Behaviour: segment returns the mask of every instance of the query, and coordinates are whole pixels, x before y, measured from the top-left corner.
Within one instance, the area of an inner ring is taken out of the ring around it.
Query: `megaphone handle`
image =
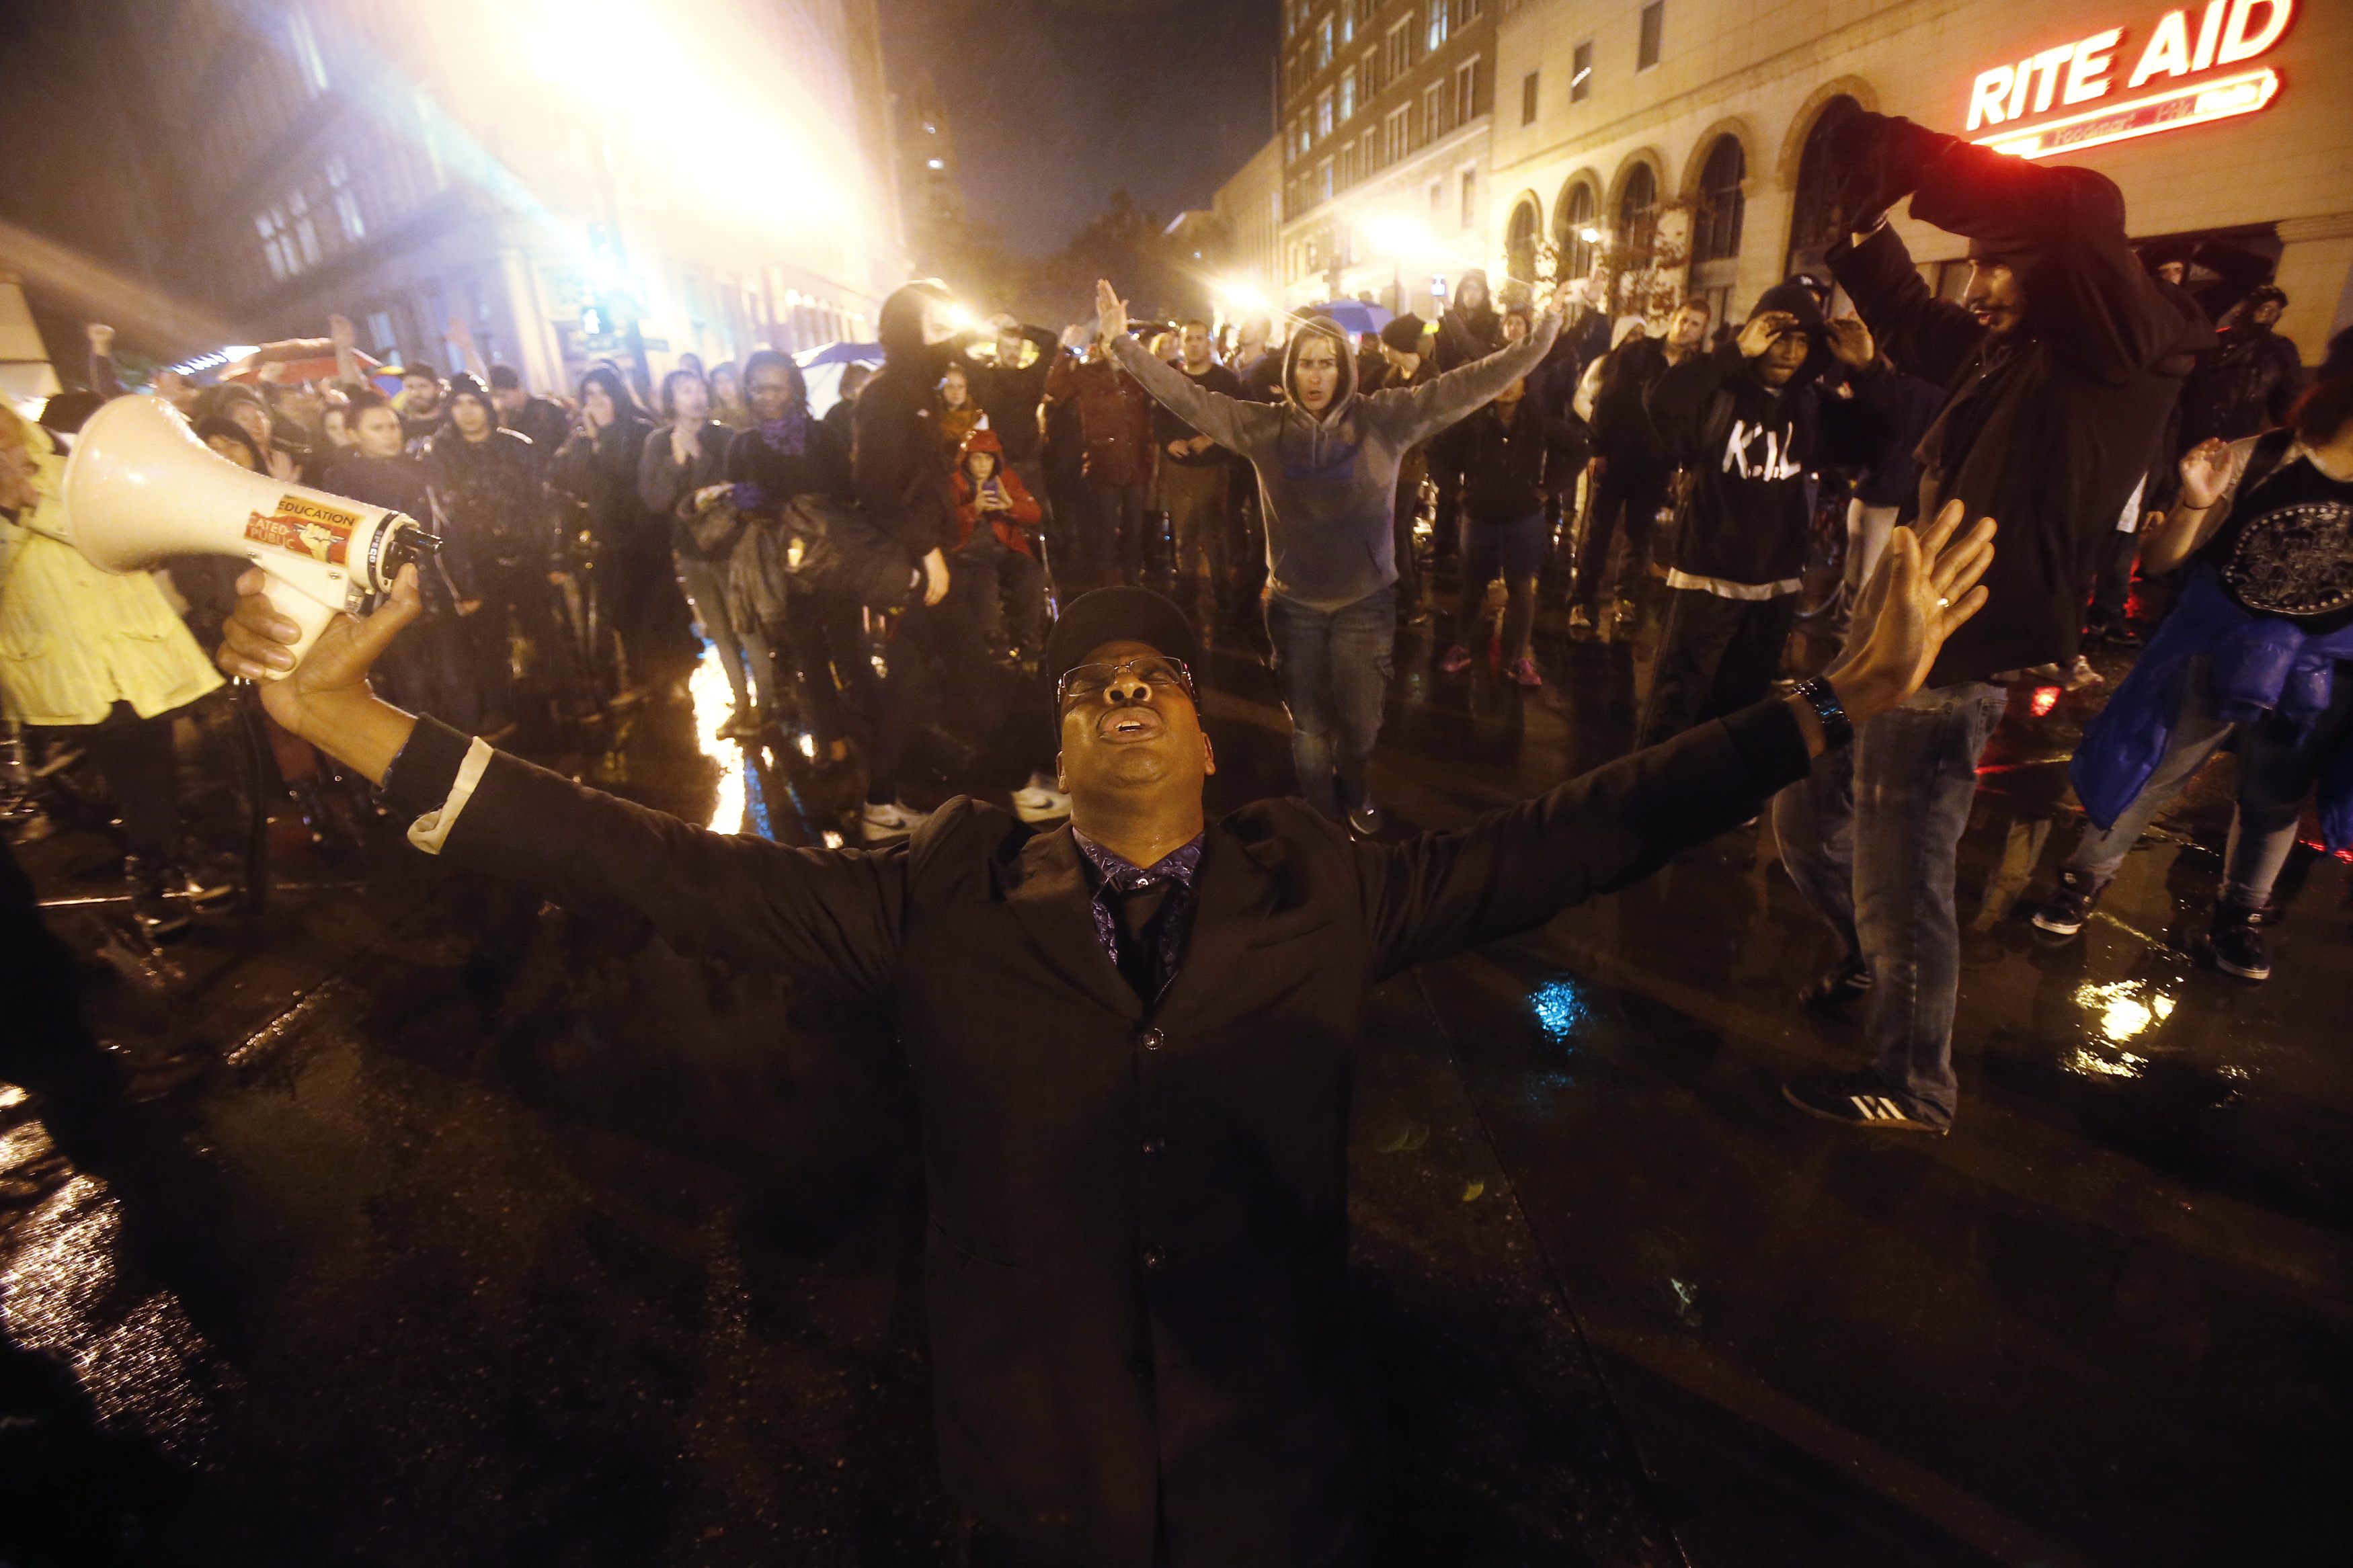
[[[269,577],[268,598],[273,609],[294,622],[301,633],[291,647],[297,667],[329,624],[341,613],[341,605],[323,604],[292,581],[271,572],[265,563],[263,570]],[[270,672],[268,679],[277,679],[288,671]]]

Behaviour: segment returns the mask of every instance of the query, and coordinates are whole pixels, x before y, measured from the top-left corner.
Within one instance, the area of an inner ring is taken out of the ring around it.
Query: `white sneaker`
[[[930,813],[913,811],[899,802],[880,805],[869,802],[862,808],[860,828],[862,839],[868,843],[888,842],[906,837],[928,820]]]
[[[1071,809],[1071,797],[1041,774],[1033,774],[1029,785],[1012,793],[1011,799],[1016,814],[1023,822],[1033,825],[1060,820],[1068,816]]]

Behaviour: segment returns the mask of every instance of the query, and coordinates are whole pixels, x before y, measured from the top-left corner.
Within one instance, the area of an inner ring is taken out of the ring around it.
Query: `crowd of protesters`
[[[1916,128],[1862,114],[1846,126],[1852,226],[1826,268],[1768,289],[1740,321],[1715,321],[1704,300],[1609,318],[1601,279],[1575,279],[1549,310],[1528,285],[1465,273],[1434,321],[1403,314],[1357,339],[1327,317],[1163,321],[1113,338],[1088,318],[1060,331],[1002,312],[974,331],[935,284],[904,288],[881,310],[879,363],[850,364],[821,418],[796,360],[770,348],[706,372],[691,355],[650,387],[602,361],[565,389],[532,389],[451,323],[458,372],[410,360],[392,392],[357,373],[349,323],[329,322],[335,377],[162,385],[210,448],[243,467],[417,515],[441,539],[424,622],[381,672],[401,701],[491,738],[681,698],[705,641],[734,700],[722,736],[756,746],[802,730],[815,762],[867,785],[853,831],[878,845],[921,827],[919,773],[995,769],[1024,817],[1046,823],[1069,810],[1042,747],[1018,742],[1055,674],[1039,668],[1055,605],[1112,583],[1163,588],[1208,627],[1260,645],[1282,698],[1301,795],[1360,835],[1385,830],[1367,777],[1405,629],[1431,619],[1435,671],[1542,688],[1535,630],[1548,584],[1574,640],[1656,629],[1639,743],[1649,746],[1754,702],[1836,643],[1894,528],[1959,495],[2006,531],[1990,609],[1948,646],[1926,693],[1826,759],[1774,812],[1786,864],[1843,950],[1806,1001],[1868,1004],[1874,1067],[1791,1097],[1826,1114],[1940,1129],[1954,1113],[1948,1038],[1957,967],[1950,866],[1982,751],[2017,679],[2094,683],[2084,643],[2137,647],[2179,578],[2182,605],[2078,760],[2094,821],[2037,925],[2072,935],[2148,818],[2232,735],[2249,759],[2214,952],[2232,973],[2260,979],[2270,886],[2311,788],[2347,812],[2342,584],[2341,536],[2311,529],[2270,556],[2253,506],[2338,504],[2344,382],[2334,369],[2311,387],[2257,261],[2225,247],[2130,246],[2115,188],[2093,175],[1964,154]],[[202,658],[229,605],[227,569],[192,560],[158,583],[111,580],[30,545],[17,550],[6,615],[21,621],[46,570],[75,580],[42,595],[110,604],[103,620],[164,650],[111,688],[72,659],[10,688],[13,717],[86,745],[121,802],[141,917],[160,933],[224,889],[175,846],[168,721],[212,689]],[[8,438],[34,493],[97,402],[121,394],[106,328],[90,328],[91,384]],[[1914,216],[1969,237],[1976,273],[1957,303],[1926,289],[1883,213],[1908,196]],[[338,832],[337,771],[285,736],[272,736],[280,779],[316,838]],[[2254,642],[2287,677],[2251,673]]]
[[[2086,640],[2139,651],[2072,760],[2087,824],[2029,917],[2053,942],[2079,934],[2139,836],[2218,750],[2241,752],[2237,805],[2205,951],[2230,975],[2266,978],[2274,889],[2311,798],[2331,848],[2353,837],[2353,333],[2310,375],[2276,326],[2286,300],[2244,256],[2222,247],[2133,246],[2117,187],[1856,110],[1834,123],[1841,224],[1825,268],[1767,288],[1736,322],[1695,299],[1610,320],[1599,279],[1537,289],[1466,273],[1434,322],[1407,313],[1355,334],[1328,310],[1277,321],[1139,321],[1107,282],[1084,320],[1060,330],[1001,313],[976,330],[940,284],[911,282],[881,305],[876,350],[820,413],[801,363],[767,346],[708,371],[689,357],[650,386],[607,362],[550,395],[449,330],[460,369],[406,362],[395,392],[359,374],[348,322],[329,322],[332,377],[157,387],[222,459],[424,520],[441,543],[420,588],[343,643],[361,692],[370,666],[407,715],[367,706],[337,755],[374,757],[355,776],[286,729],[268,731],[271,779],[322,843],[396,798],[437,854],[460,808],[490,817],[573,891],[653,898],[668,923],[725,952],[778,944],[875,988],[913,952],[965,943],[912,997],[917,1030],[948,1038],[945,976],[997,966],[995,910],[1041,843],[1067,862],[1039,886],[1094,890],[1057,963],[1123,982],[1120,1039],[1178,977],[1190,929],[1240,942],[1235,860],[1203,862],[1201,737],[1175,788],[1093,778],[1097,801],[1154,795],[1160,816],[1097,817],[1155,852],[1134,862],[1092,838],[976,839],[979,806],[926,807],[937,778],[976,779],[1033,827],[1072,816],[1067,753],[1075,698],[1137,728],[1198,723],[1197,634],[1263,658],[1286,713],[1298,800],[1262,818],[1272,852],[1342,911],[1261,945],[1381,918],[1400,957],[1502,934],[1755,812],[1837,951],[1797,1001],[1862,1011],[1868,1066],[1783,1086],[1799,1110],[1866,1131],[1943,1134],[1958,1113],[1951,1041],[1961,973],[1955,867],[1987,746],[2020,684],[2093,685]],[[99,573],[72,548],[60,467],[83,421],[121,387],[106,328],[90,328],[90,388],[54,399],[40,424],[0,409],[0,695],[56,762],[85,754],[116,803],[133,914],[160,941],[231,890],[187,846],[174,784],[174,721],[282,645],[229,566],[189,560],[159,575]],[[1602,786],[1578,781],[1458,834],[1398,842],[1373,790],[1373,765],[1400,654],[1430,658],[1437,680],[1544,689],[1535,627],[1548,591],[1576,642],[1654,630],[1636,756]],[[758,883],[752,844],[694,837],[495,755],[483,740],[534,740],[681,700],[706,645],[733,699],[724,740],[798,749],[845,785],[840,826],[880,857],[806,856]],[[1905,201],[1914,219],[1967,237],[1972,271],[1957,300],[1933,292],[1886,215]],[[1926,626],[1852,725],[1822,668],[1850,669],[1908,616]],[[1315,1016],[1285,1037],[1336,1032],[1363,1002],[1298,981]],[[1092,590],[1141,587],[1178,601],[1123,593],[1094,636],[1056,615]],[[1731,759],[1768,721],[1784,726],[1776,768]],[[603,832],[624,845],[617,870],[565,847]],[[984,1027],[1016,1036],[1034,1016],[1016,1007]],[[916,915],[957,910],[953,940]],[[1035,1435],[1013,1414],[991,1442]],[[1125,1341],[1113,1365],[1155,1371]]]

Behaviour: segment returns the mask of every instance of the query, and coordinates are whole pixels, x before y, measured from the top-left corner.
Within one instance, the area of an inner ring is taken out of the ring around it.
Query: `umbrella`
[[[1377,305],[1352,300],[1342,300],[1307,307],[1295,313],[1302,318],[1326,316],[1352,336],[1377,333],[1395,319],[1393,313]]]
[[[796,363],[805,370],[823,365],[858,363],[879,364],[884,356],[880,343],[858,343],[844,341],[803,352],[794,356]]]

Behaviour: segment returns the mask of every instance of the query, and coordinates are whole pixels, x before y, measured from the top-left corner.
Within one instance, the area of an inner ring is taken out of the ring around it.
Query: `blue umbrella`
[[[838,342],[794,355],[797,363],[806,370],[822,365],[857,363],[880,363],[884,356],[881,344]]]
[[[1377,333],[1395,319],[1391,312],[1377,305],[1351,300],[1343,300],[1307,307],[1296,313],[1301,317],[1327,316],[1345,331],[1353,335]]]

